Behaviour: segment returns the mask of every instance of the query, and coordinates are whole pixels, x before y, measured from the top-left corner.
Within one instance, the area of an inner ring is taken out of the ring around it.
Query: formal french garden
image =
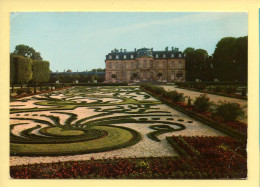
[[[46,91],[39,94],[24,95],[23,97],[14,97],[10,104],[10,174],[12,178],[106,178],[154,179],[158,178],[163,179],[167,178],[174,179],[216,179],[247,178],[247,124],[238,120],[244,115],[241,106],[235,103],[213,104],[205,94],[192,101],[184,95],[175,91],[166,92],[162,87],[145,84],[140,86],[82,86]]]

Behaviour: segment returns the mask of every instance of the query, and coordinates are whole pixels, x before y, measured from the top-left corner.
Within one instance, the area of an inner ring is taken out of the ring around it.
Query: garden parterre
[[[179,112],[164,104],[142,91],[137,87],[125,87],[75,87],[25,98],[17,99],[11,103],[10,114],[11,121],[10,130],[11,134],[10,143],[10,165],[16,165],[40,163],[47,163],[69,161],[90,160],[91,158],[100,159],[115,157],[129,158],[130,157],[154,157],[179,156],[179,152],[168,143],[165,138],[172,135],[195,136],[209,135],[210,136],[224,136],[224,134],[210,127]]]

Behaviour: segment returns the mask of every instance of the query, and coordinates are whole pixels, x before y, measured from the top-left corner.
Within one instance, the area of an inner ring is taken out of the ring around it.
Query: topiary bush
[[[184,101],[185,98],[183,93],[178,93],[178,92],[174,90],[175,91],[171,91],[167,93],[167,97],[171,99],[175,102],[180,102]]]
[[[202,96],[201,94],[199,98],[198,96],[195,100],[193,106],[194,104],[194,109],[199,112],[204,112],[209,111],[210,107],[213,104],[210,101],[209,97],[205,94],[202,94]]]
[[[192,106],[191,99],[189,96],[188,99],[187,106],[190,107]]]
[[[163,87],[155,86],[153,88],[153,92],[156,94],[160,94],[160,95],[165,93],[165,91]]]
[[[222,103],[218,105],[216,109],[215,115],[220,117],[224,119],[226,121],[236,121],[239,117],[243,117],[244,115],[243,108],[237,103]]]

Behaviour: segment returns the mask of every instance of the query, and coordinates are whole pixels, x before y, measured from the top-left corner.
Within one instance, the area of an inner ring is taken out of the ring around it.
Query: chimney
[[[136,53],[136,48],[134,50]]]
[[[152,53],[153,52],[153,48],[151,48]]]
[[[174,51],[174,48],[172,46],[172,51]]]
[[[126,49],[124,49],[124,52],[126,52]]]
[[[122,48],[121,47],[120,52],[122,52]]]
[[[168,47],[167,48],[166,46],[165,51],[168,51]]]

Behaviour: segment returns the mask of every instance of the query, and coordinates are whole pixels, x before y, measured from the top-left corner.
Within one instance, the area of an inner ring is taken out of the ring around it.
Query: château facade
[[[116,49],[112,50],[106,57],[105,64],[106,62],[106,67],[105,82],[130,82],[147,81],[170,82],[176,82],[185,81],[185,61],[184,54],[176,48],[173,48],[169,51],[167,46],[164,51],[154,51],[153,48],[143,48],[129,52],[121,49],[120,51]]]

